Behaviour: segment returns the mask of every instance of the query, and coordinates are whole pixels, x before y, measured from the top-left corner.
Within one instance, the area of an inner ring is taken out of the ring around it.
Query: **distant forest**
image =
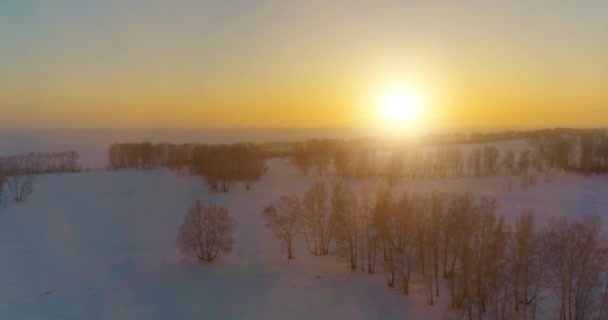
[[[74,151],[65,151],[61,152],[34,152],[4,157],[0,157],[0,166],[4,172],[13,174],[26,175],[37,174],[54,173],[77,172],[81,171],[82,167],[79,162],[79,154]]]
[[[151,143],[115,143],[110,146],[108,154],[108,168],[112,170],[127,168],[148,169],[164,166],[178,170],[187,170],[192,174],[199,174],[203,176],[212,190],[227,192],[234,182],[242,181],[248,189],[266,173],[265,159],[286,156],[292,159],[292,163],[304,176],[313,173],[322,176],[331,174],[344,179],[386,179],[390,185],[401,179],[418,179],[460,177],[478,177],[498,175],[523,175],[554,172],[558,170],[584,175],[608,173],[608,137],[606,129],[549,129],[542,130],[517,132],[433,135],[420,138],[416,143],[404,143],[375,138],[363,138],[350,140],[332,139],[313,139],[301,142],[279,142],[223,145]],[[525,138],[528,146],[519,152],[510,149],[500,150],[490,142]],[[471,147],[465,145],[480,143],[485,145]]]

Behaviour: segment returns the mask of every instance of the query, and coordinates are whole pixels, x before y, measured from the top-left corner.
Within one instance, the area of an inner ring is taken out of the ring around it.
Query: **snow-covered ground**
[[[198,177],[180,176],[166,169],[147,171],[100,171],[40,176],[35,192],[25,204],[5,200],[0,206],[0,319],[329,319],[441,319],[446,298],[440,298],[437,307],[426,306],[423,288],[409,297],[386,287],[384,275],[372,275],[349,270],[345,262],[334,256],[321,258],[310,256],[302,246],[297,249],[295,261],[287,261],[268,230],[263,229],[260,208],[285,193],[301,193],[316,181],[316,177],[302,177],[283,159],[270,160],[268,174],[249,192],[240,186],[228,194],[210,194]],[[401,182],[398,188],[422,191],[438,188],[447,191],[470,190],[478,194],[499,198],[501,214],[512,217],[525,208],[535,209],[539,220],[558,215],[575,215],[597,212],[608,219],[608,177],[560,175],[549,183],[540,178],[536,186],[523,189],[514,177],[512,192],[504,193],[501,188],[508,181],[503,177],[461,180],[436,180]],[[177,230],[188,207],[197,199],[204,201],[212,200],[227,207],[237,223],[233,253],[210,265],[182,259],[175,243]]]

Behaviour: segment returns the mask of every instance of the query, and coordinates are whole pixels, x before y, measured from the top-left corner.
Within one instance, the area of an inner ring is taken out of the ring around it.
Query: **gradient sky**
[[[369,98],[378,90],[395,82],[408,83],[428,96],[427,124],[439,127],[476,126],[608,126],[608,1],[604,0],[340,1],[231,0],[194,1],[66,0],[9,0],[0,2],[0,128],[251,127],[367,127],[377,125],[377,105]]]

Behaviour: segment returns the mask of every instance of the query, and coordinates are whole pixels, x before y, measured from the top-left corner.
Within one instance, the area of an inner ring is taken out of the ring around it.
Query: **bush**
[[[19,169],[13,168],[9,172],[6,182],[11,195],[15,201],[22,202],[26,200],[34,191],[34,186],[37,180],[34,175],[22,175]]]
[[[210,262],[222,254],[228,254],[232,251],[233,239],[232,235],[236,226],[235,220],[229,216],[228,210],[211,202],[206,206],[197,200],[190,208],[184,218],[183,223],[179,230],[177,242],[183,255],[196,257],[201,261]]]

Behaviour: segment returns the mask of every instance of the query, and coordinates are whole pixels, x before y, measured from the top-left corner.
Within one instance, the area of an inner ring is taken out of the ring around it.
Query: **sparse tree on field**
[[[432,264],[435,286],[435,295],[439,298],[439,274],[441,239],[441,229],[444,215],[446,195],[437,190],[433,190],[428,197],[428,200],[430,212],[430,242],[432,250]]]
[[[570,220],[562,218],[552,220],[544,233],[543,237],[547,242],[547,249],[551,254],[549,264],[552,272],[554,293],[559,297],[558,309],[559,319],[584,319],[597,318],[597,314],[601,311],[600,304],[603,288],[602,281],[606,276],[606,266],[608,262],[608,250],[605,239],[601,232],[601,221],[598,215],[594,215],[585,219],[579,220]]]
[[[483,174],[482,167],[483,163],[482,158],[482,153],[483,155],[482,148],[478,147],[474,149],[469,153],[467,164],[468,174],[469,175],[474,175],[475,177],[479,177]]]
[[[354,154],[352,148],[348,145],[343,145],[337,149],[334,154],[334,167],[336,176],[337,176],[343,179],[352,179],[355,175],[354,158]]]
[[[504,172],[505,174],[510,176],[511,175],[515,174],[515,166],[516,168],[515,155],[513,151],[514,150],[508,149],[504,154],[503,158],[500,162],[500,167]]]
[[[232,251],[233,239],[232,235],[236,226],[236,221],[230,217],[227,209],[211,202],[207,205],[202,204],[197,200],[190,208],[185,216],[182,224],[179,230],[177,242],[183,255],[195,257],[202,261],[210,262],[222,254],[228,254]]]
[[[496,238],[502,230],[503,220],[498,218],[495,213],[497,206],[497,202],[483,197],[477,201],[475,212],[475,228],[472,230],[470,246],[471,270],[471,287],[469,290],[472,301],[467,303],[474,306],[478,315],[482,315],[486,313],[491,297],[495,294],[494,272],[497,267],[498,261],[503,255],[504,247],[497,244]]]
[[[322,140],[318,140],[314,139],[309,141],[310,147],[313,154],[312,160],[315,168],[320,177],[327,174],[329,165],[331,161],[332,155],[332,141],[328,139]]]
[[[328,204],[328,194],[324,182],[318,182],[305,193],[303,201],[303,207],[301,221],[306,242],[311,253],[315,255],[328,255],[329,249],[332,237],[334,222],[334,215]]]
[[[292,161],[298,170],[302,175],[307,176],[310,170],[312,163],[311,156],[305,148],[303,144],[297,144]]]
[[[499,166],[498,160],[499,156],[499,152],[497,147],[493,146],[487,146],[483,148],[483,166],[485,170],[485,175],[493,175],[497,173]]]
[[[515,311],[522,314],[523,319],[535,319],[537,307],[542,293],[546,287],[546,280],[548,273],[548,251],[544,246],[544,242],[540,235],[535,231],[534,224],[534,213],[528,209],[522,213],[517,219],[515,223],[514,246],[512,263],[513,267],[513,296]]]
[[[265,160],[260,153],[258,149],[251,145],[243,144],[233,146],[236,154],[237,179],[241,180],[245,186],[246,190],[250,190],[255,182],[259,181],[263,175],[267,172],[268,168]]]
[[[265,221],[265,227],[273,231],[274,237],[279,241],[281,245],[287,252],[287,259],[293,259],[293,242],[300,233],[299,222],[299,218],[301,215],[301,208],[299,200],[296,195],[291,195],[289,196],[281,196],[280,200],[278,204],[265,206],[262,212],[262,216]]]
[[[373,212],[375,205],[375,200],[367,187],[363,187],[358,196],[359,212],[361,219],[363,232],[362,239],[363,240],[360,246],[361,267],[362,271],[366,271],[371,274],[375,272],[376,259],[378,248],[378,233],[374,223]]]
[[[475,201],[472,193],[468,192],[463,192],[465,193],[453,195],[450,200],[446,213],[446,224],[449,223],[449,238],[447,251],[448,263],[448,269],[446,273],[450,280],[451,294],[451,308],[464,307],[468,312],[472,312],[471,298],[470,286],[471,276],[471,243],[472,233],[475,228],[475,224],[477,221],[475,214]]]
[[[356,157],[354,167],[354,174],[357,180],[363,180],[368,179],[373,176],[374,176],[376,172],[374,164],[374,158],[369,150],[362,149],[355,155]]]
[[[395,262],[400,280],[401,288],[405,295],[409,294],[409,285],[415,263],[415,245],[414,222],[412,218],[413,212],[413,206],[411,198],[407,192],[403,192],[401,196],[395,205],[393,226],[395,231],[392,240],[396,251]]]
[[[3,193],[4,189],[4,185],[6,180],[6,178],[4,170],[4,166],[0,161],[0,203],[2,200]]]
[[[346,257],[352,270],[356,270],[358,262],[359,244],[361,233],[361,223],[359,203],[355,194],[344,184],[339,182],[334,185],[331,197],[332,209],[335,220],[335,237],[338,254]]]
[[[448,175],[448,166],[447,162],[448,156],[447,154],[448,152],[446,148],[442,147],[437,149],[434,153],[430,155],[433,159],[433,166],[432,175],[433,177],[444,178]]]
[[[426,276],[427,263],[428,247],[428,243],[429,215],[427,214],[428,206],[428,198],[415,192],[411,199],[412,205],[412,212],[413,228],[412,230],[414,234],[418,256],[418,260],[420,264],[422,275]]]
[[[392,195],[389,189],[385,187],[381,187],[377,189],[375,203],[372,213],[373,215],[373,223],[379,237],[380,244],[382,247],[383,259],[387,261],[387,251],[389,250],[391,238],[390,226],[391,222],[391,214],[393,203]]]
[[[393,187],[400,178],[402,177],[404,169],[404,155],[400,152],[394,152],[385,159],[383,171],[385,180],[387,181],[390,187]]]
[[[446,160],[450,169],[451,175],[454,177],[458,177],[462,176],[463,167],[464,163],[463,157],[463,153],[460,147],[448,147],[446,151]]]
[[[34,190],[34,186],[36,182],[36,177],[33,175],[24,175],[20,173],[19,168],[13,168],[9,170],[9,172],[6,181],[9,191],[14,200],[20,202],[24,201],[32,194]]]
[[[376,193],[375,205],[374,205],[372,213],[373,225],[376,231],[379,243],[382,250],[382,265],[387,277],[387,282],[388,286],[393,287],[395,282],[396,270],[397,272],[393,253],[394,249],[393,238],[395,233],[394,230],[393,220],[395,210],[391,192],[387,187],[380,187]]]
[[[531,159],[530,160],[531,154],[530,150],[526,149],[521,152],[519,158],[517,162],[517,166],[519,174],[524,175],[528,173],[530,165]]]
[[[500,217],[496,225],[490,246],[489,263],[487,267],[488,294],[487,301],[488,307],[493,313],[494,319],[499,319],[503,320],[515,318],[508,309],[510,305],[512,297],[511,292],[512,288],[511,283],[512,282],[510,266],[513,260],[513,234],[511,226],[505,222],[504,218]]]

